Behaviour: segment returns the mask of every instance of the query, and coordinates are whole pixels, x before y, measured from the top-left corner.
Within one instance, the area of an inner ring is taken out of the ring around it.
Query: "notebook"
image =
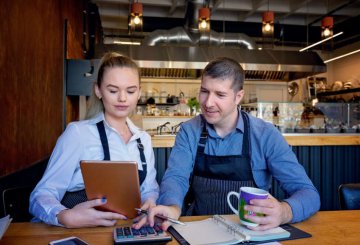
[[[125,215],[128,218],[134,218],[138,215],[135,208],[140,208],[141,202],[140,190],[137,163],[132,161],[92,161],[81,161],[80,165],[84,181],[86,193],[89,200],[106,197],[108,202],[104,205],[96,207],[99,210],[115,212]]]
[[[275,228],[265,231],[255,231],[248,229],[244,226],[240,225],[239,217],[235,215],[219,216],[221,215],[215,215],[210,218],[199,221],[185,222],[185,226],[173,224],[172,226],[176,231],[187,243],[192,245],[209,244],[236,244],[241,242],[256,241],[265,241],[291,237],[290,236],[290,232],[280,227]]]

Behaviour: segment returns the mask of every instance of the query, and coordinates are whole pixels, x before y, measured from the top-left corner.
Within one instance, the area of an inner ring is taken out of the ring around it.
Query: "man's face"
[[[203,116],[204,116],[208,123],[212,124],[216,127],[222,127],[228,124],[232,124],[236,121],[238,116],[237,111],[237,106],[240,102],[244,94],[243,90],[236,92],[232,89],[232,79],[225,79],[213,78],[208,76],[204,76],[202,80],[201,85],[199,96],[199,100],[201,107]]]

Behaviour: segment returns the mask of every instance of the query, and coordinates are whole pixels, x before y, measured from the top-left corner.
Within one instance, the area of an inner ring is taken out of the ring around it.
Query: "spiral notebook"
[[[275,228],[265,231],[255,231],[248,229],[244,226],[240,225],[240,221],[236,215],[231,215],[225,216],[215,215],[210,218],[199,221],[185,222],[186,226],[177,225],[173,225],[173,227],[176,231],[187,243],[192,245],[211,244],[236,244],[241,242],[256,241],[265,241],[286,238],[290,237],[290,232],[280,227]]]

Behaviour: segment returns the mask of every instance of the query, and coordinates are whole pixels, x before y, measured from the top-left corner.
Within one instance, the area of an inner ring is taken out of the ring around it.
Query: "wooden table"
[[[281,241],[281,244],[341,244],[360,244],[360,210],[356,211],[321,211],[306,221],[293,225],[311,234],[311,238],[287,241]],[[80,229],[69,229],[58,227],[49,226],[44,224],[28,223],[11,223],[0,243],[1,245],[6,244],[27,245],[25,244],[35,245],[48,244],[49,241],[64,238],[70,236],[77,236],[82,239],[93,245],[108,245],[113,244],[112,233],[113,227],[84,228]],[[181,220],[186,221],[203,219],[206,216],[196,216],[192,217],[182,217]],[[167,245],[178,244],[175,239]]]

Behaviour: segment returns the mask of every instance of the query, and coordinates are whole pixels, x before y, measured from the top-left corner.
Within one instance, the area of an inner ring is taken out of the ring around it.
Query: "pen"
[[[154,216],[163,220],[170,221],[172,223],[178,224],[181,225],[186,225],[186,224],[178,220],[168,217],[158,214],[157,214]],[[138,212],[143,214],[148,215],[148,214],[147,210],[144,210],[139,208],[135,208]]]

